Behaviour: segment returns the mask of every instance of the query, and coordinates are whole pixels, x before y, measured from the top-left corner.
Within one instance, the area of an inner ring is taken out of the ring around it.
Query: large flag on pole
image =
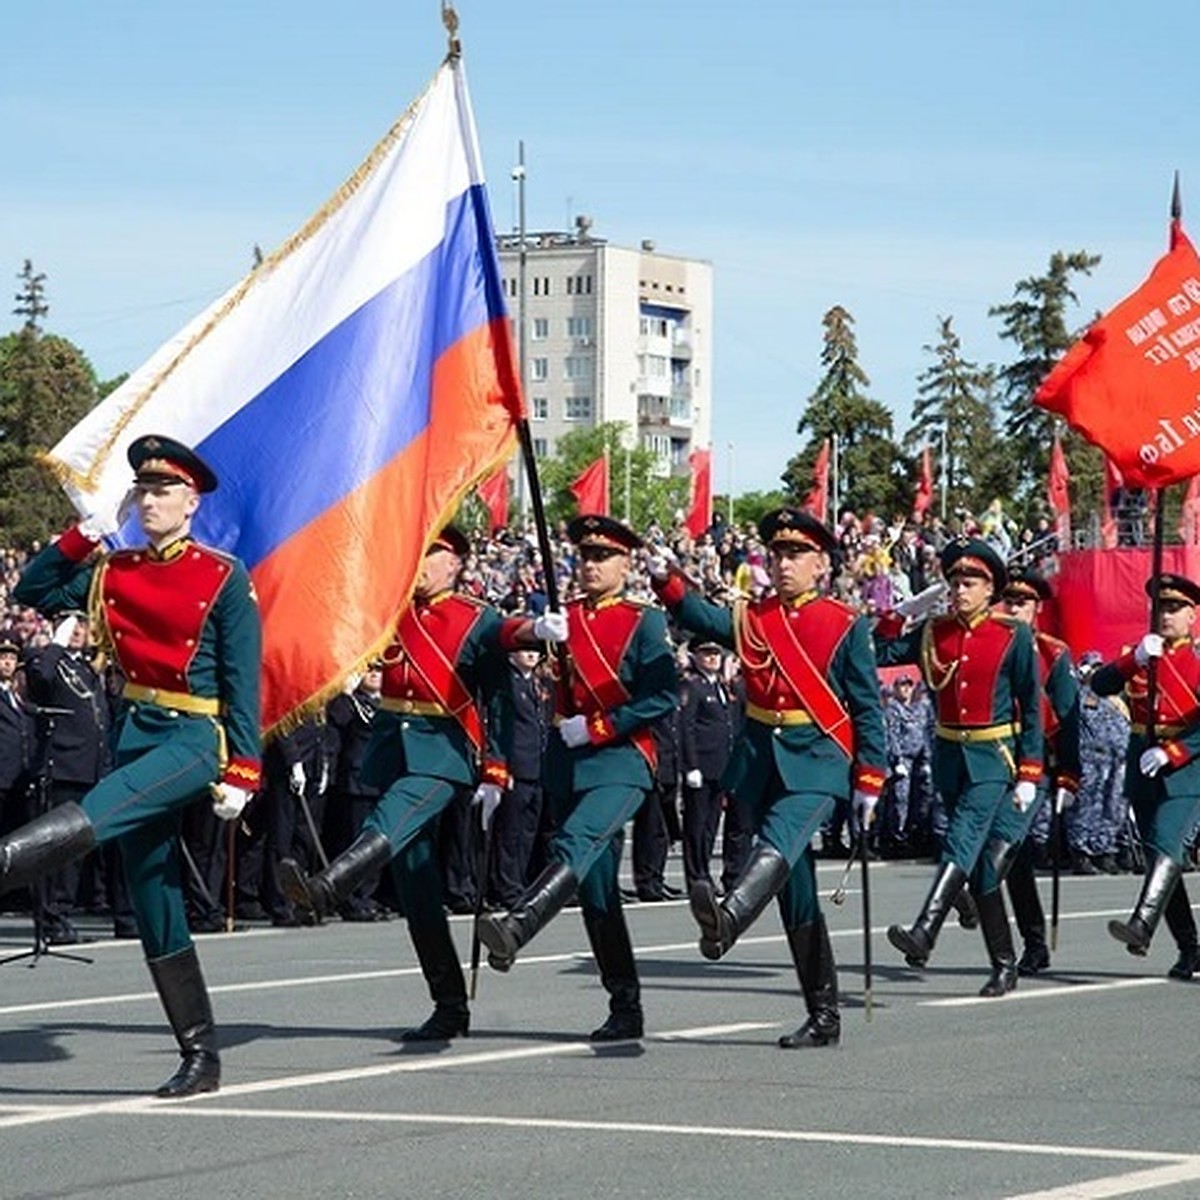
[[[1176,218],[1172,223],[1170,250],[1158,261],[1142,286],[1096,322],[1045,378],[1035,396],[1036,404],[1063,415],[1070,424],[1107,453],[1130,488],[1167,486],[1200,472],[1200,259]]]
[[[193,527],[198,538],[239,556],[248,566],[260,601],[264,625],[263,725],[268,729],[324,698],[355,665],[384,646],[397,614],[408,602],[427,543],[474,483],[510,455],[521,403],[477,138],[462,61],[451,54],[423,93],[347,181],[300,231],[158,351],[54,448],[47,458],[80,513],[115,513],[132,477],[124,454],[131,440],[146,433],[164,433],[194,446],[220,476],[221,488],[204,500]],[[126,526],[113,542],[137,540],[136,528]]]
[[[686,526],[691,536],[695,539],[702,537],[709,528],[712,520],[712,450],[708,449],[695,449],[689,457],[689,465],[691,473],[691,497],[689,511],[686,521]]]
[[[1056,517],[1056,533],[1061,549],[1069,549],[1070,530],[1070,505],[1069,492],[1070,474],[1060,439],[1056,436],[1053,443],[1050,459],[1048,481],[1048,498],[1050,506]]]
[[[931,453],[930,449],[927,445],[922,453],[919,479],[912,511],[913,521],[920,522],[933,501],[934,487]]]

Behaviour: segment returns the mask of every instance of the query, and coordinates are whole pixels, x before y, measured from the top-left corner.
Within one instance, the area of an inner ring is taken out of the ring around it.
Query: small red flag
[[[497,471],[477,485],[477,491],[480,499],[487,508],[489,515],[489,528],[492,533],[505,527],[508,522],[509,492],[509,480],[507,466],[501,466]]]
[[[1142,286],[1094,323],[1047,376],[1034,396],[1036,404],[1062,415],[1075,428],[1112,458],[1129,488],[1166,486],[1200,473],[1200,267],[1200,258],[1176,220],[1172,223],[1170,251],[1159,260]]]
[[[1114,495],[1124,487],[1123,475],[1106,455],[1104,460],[1105,472],[1104,494],[1101,527],[1101,540],[1103,548],[1108,549],[1116,548],[1119,541],[1118,519],[1114,506]]]
[[[1056,517],[1056,531],[1061,544],[1065,545],[1069,539],[1070,517],[1069,483],[1070,475],[1060,439],[1056,435],[1053,445],[1050,460],[1048,483],[1048,497],[1050,506]]]
[[[926,446],[922,454],[920,474],[912,511],[913,521],[920,522],[933,501],[934,487],[930,447]]]
[[[828,492],[830,457],[830,443],[827,438],[822,445],[814,465],[813,474],[813,486],[805,500],[804,507],[821,522],[826,522],[828,513]]]
[[[710,527],[712,516],[712,449],[698,449],[693,451],[689,457],[689,466],[691,473],[691,498],[690,509],[686,522],[686,527],[693,538],[700,538]]]
[[[607,453],[586,467],[568,489],[576,499],[580,513],[609,516],[609,475]]]

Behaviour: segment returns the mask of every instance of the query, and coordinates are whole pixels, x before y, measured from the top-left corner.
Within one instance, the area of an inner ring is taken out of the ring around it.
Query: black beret
[[[214,471],[192,450],[177,440],[161,435],[145,435],[134,440],[128,448],[127,457],[138,483],[186,482],[200,493],[210,493],[218,487],[218,480]]]
[[[784,507],[767,512],[758,523],[759,536],[768,547],[787,544],[804,545],[832,554],[838,546],[836,536],[828,527],[809,512],[791,507]]]
[[[576,546],[599,545],[627,551],[642,548],[644,543],[639,535],[623,523],[611,517],[595,514],[581,514],[570,521],[567,526],[568,537]]]

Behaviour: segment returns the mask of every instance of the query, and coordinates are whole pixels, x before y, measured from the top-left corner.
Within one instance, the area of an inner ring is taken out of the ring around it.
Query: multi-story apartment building
[[[658,457],[663,473],[686,474],[690,451],[711,445],[712,267],[708,262],[658,253],[648,240],[637,250],[613,245],[591,235],[589,219],[578,217],[575,231],[525,234],[525,387],[535,451],[540,455],[553,453],[558,438],[572,429],[609,422],[624,422],[631,437]],[[520,236],[511,233],[498,238],[506,298],[515,323],[520,312]]]

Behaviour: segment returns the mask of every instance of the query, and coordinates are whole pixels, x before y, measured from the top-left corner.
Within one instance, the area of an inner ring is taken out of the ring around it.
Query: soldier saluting
[[[935,782],[944,799],[949,819],[939,868],[929,895],[912,927],[890,926],[887,937],[912,966],[923,966],[932,951],[944,919],[968,879],[979,910],[979,920],[992,962],[992,974],[980,994],[1000,996],[1017,986],[1016,960],[1000,885],[1011,861],[1012,842],[1004,835],[1011,807],[1022,815],[1033,807],[1042,773],[1041,689],[1031,628],[991,609],[1007,583],[1006,564],[984,540],[963,538],[949,544],[941,554],[941,567],[950,592],[950,613],[925,619],[905,634],[900,614],[886,614],[875,626],[878,665],[918,664],[935,703],[937,720],[933,760]]]
[[[886,775],[886,742],[868,623],[847,605],[819,594],[818,583],[827,572],[837,543],[832,532],[807,512],[784,507],[764,515],[758,529],[769,550],[772,593],[725,609],[705,601],[662,561],[650,564],[656,590],[682,627],[737,651],[746,685],[746,723],[722,782],[749,811],[759,838],[741,875],[720,902],[710,879],[702,875],[691,884],[689,902],[701,930],[700,951],[707,959],[720,959],[776,896],[809,1018],[792,1034],[779,1039],[783,1049],[837,1044],[841,1034],[835,966],[829,935],[819,905],[811,840],[839,799],[851,798],[864,828],[868,826]]]
[[[155,1093],[169,1099],[218,1089],[220,1073],[216,1034],[208,994],[187,925],[179,864],[178,831],[180,810],[211,793],[218,817],[235,820],[260,782],[259,694],[261,638],[259,614],[248,574],[241,562],[192,540],[189,530],[201,496],[217,488],[216,475],[192,450],[171,438],[149,435],[132,441],[127,456],[135,473],[133,497],[148,546],[95,556],[103,530],[87,520],[70,529],[28,563],[13,593],[21,602],[49,612],[83,607],[91,597],[93,618],[127,682],[113,770],[78,802],[65,802],[0,841],[0,894],[64,866],[101,844],[117,839],[147,963],[180,1048],[182,1065]]]
[[[1187,978],[1195,963],[1196,927],[1182,883],[1184,842],[1200,814],[1200,706],[1200,662],[1193,639],[1200,585],[1182,575],[1164,574],[1158,577],[1158,627],[1114,661],[1094,671],[1090,686],[1099,697],[1125,692],[1131,706],[1131,731],[1127,749],[1126,783],[1146,853],[1146,875],[1132,914],[1127,921],[1109,921],[1109,932],[1134,955],[1145,955],[1164,909],[1182,954],[1172,973]],[[1152,659],[1157,659],[1157,692],[1153,715],[1149,706],[1147,669]],[[1154,580],[1145,585],[1150,595]]]

